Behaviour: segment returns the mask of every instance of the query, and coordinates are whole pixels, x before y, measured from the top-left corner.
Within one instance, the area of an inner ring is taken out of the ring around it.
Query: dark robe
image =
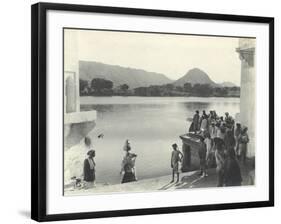
[[[189,132],[195,132],[199,130],[199,115],[197,114],[195,114],[193,118],[193,120],[189,128]]]
[[[121,184],[122,183],[126,183],[136,181],[136,178],[134,173],[132,172],[125,172],[124,176],[123,176]]]
[[[123,160],[122,164],[124,172],[125,172],[123,177],[121,183],[126,183],[136,181],[135,171],[134,171],[136,155],[132,153],[127,153],[127,154]]]
[[[88,158],[84,160],[84,170],[83,168],[84,174],[84,181],[91,182],[95,181],[95,168],[91,169],[88,159]],[[95,164],[93,160],[94,166]]]
[[[237,160],[234,158],[228,158],[225,160],[224,169],[224,181],[226,186],[240,186],[242,181],[241,172],[240,167]]]
[[[228,133],[225,137],[224,142],[225,140],[225,146],[227,150],[229,150],[234,149],[235,145],[236,144],[235,139],[233,135],[228,135]]]

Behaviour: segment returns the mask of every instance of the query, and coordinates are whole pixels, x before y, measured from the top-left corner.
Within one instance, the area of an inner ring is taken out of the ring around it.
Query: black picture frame
[[[31,78],[32,113],[31,115],[32,137],[31,141],[32,145],[32,152],[31,159],[32,163],[31,170],[31,193],[32,197],[31,204],[31,218],[38,221],[46,221],[95,218],[140,215],[185,212],[230,209],[262,207],[274,206],[274,18],[268,17],[263,17],[219,14],[172,11],[146,9],[111,7],[65,4],[42,3],[32,4],[31,23],[32,28],[31,32],[32,40],[31,57]],[[46,102],[47,91],[46,84],[46,38],[47,34],[46,27],[46,14],[48,10],[84,12],[95,12],[116,14],[164,17],[185,18],[223,21],[246,22],[269,24],[269,107],[269,201],[263,201],[204,205],[154,208],[144,209],[120,210],[111,211],[57,214],[47,215],[46,210],[46,140],[47,116],[46,111],[47,107]]]

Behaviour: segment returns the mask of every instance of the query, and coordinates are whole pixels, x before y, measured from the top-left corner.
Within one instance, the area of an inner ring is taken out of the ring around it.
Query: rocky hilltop
[[[99,78],[106,79],[112,81],[114,86],[118,86],[126,83],[130,88],[145,87],[152,85],[160,85],[167,84],[173,81],[163,74],[160,73],[150,72],[144,70],[113,65],[104,64],[99,62],[89,61],[79,61],[79,69],[80,79],[90,81],[95,78]]]
[[[213,87],[217,87],[220,85],[211,80],[207,73],[202,70],[198,68],[194,68],[192,69],[191,69],[182,77],[174,82],[173,84],[177,86],[182,86],[186,83],[189,83],[193,85],[198,84],[208,84]]]

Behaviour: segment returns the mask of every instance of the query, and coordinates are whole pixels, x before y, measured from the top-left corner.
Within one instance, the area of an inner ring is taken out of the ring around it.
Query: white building
[[[78,40],[79,36],[76,30],[64,30],[64,94],[64,144],[66,149],[76,144],[90,132],[95,126],[96,115],[96,111],[88,111],[80,112],[79,80],[79,42]]]

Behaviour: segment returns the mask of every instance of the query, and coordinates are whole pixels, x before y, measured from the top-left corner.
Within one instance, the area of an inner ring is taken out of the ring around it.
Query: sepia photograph
[[[255,61],[256,37],[198,35],[191,33],[157,33],[151,32],[63,28],[63,55],[64,127],[63,172],[63,191],[65,196],[166,191],[187,191],[197,189],[236,187],[255,187],[256,76]]]

